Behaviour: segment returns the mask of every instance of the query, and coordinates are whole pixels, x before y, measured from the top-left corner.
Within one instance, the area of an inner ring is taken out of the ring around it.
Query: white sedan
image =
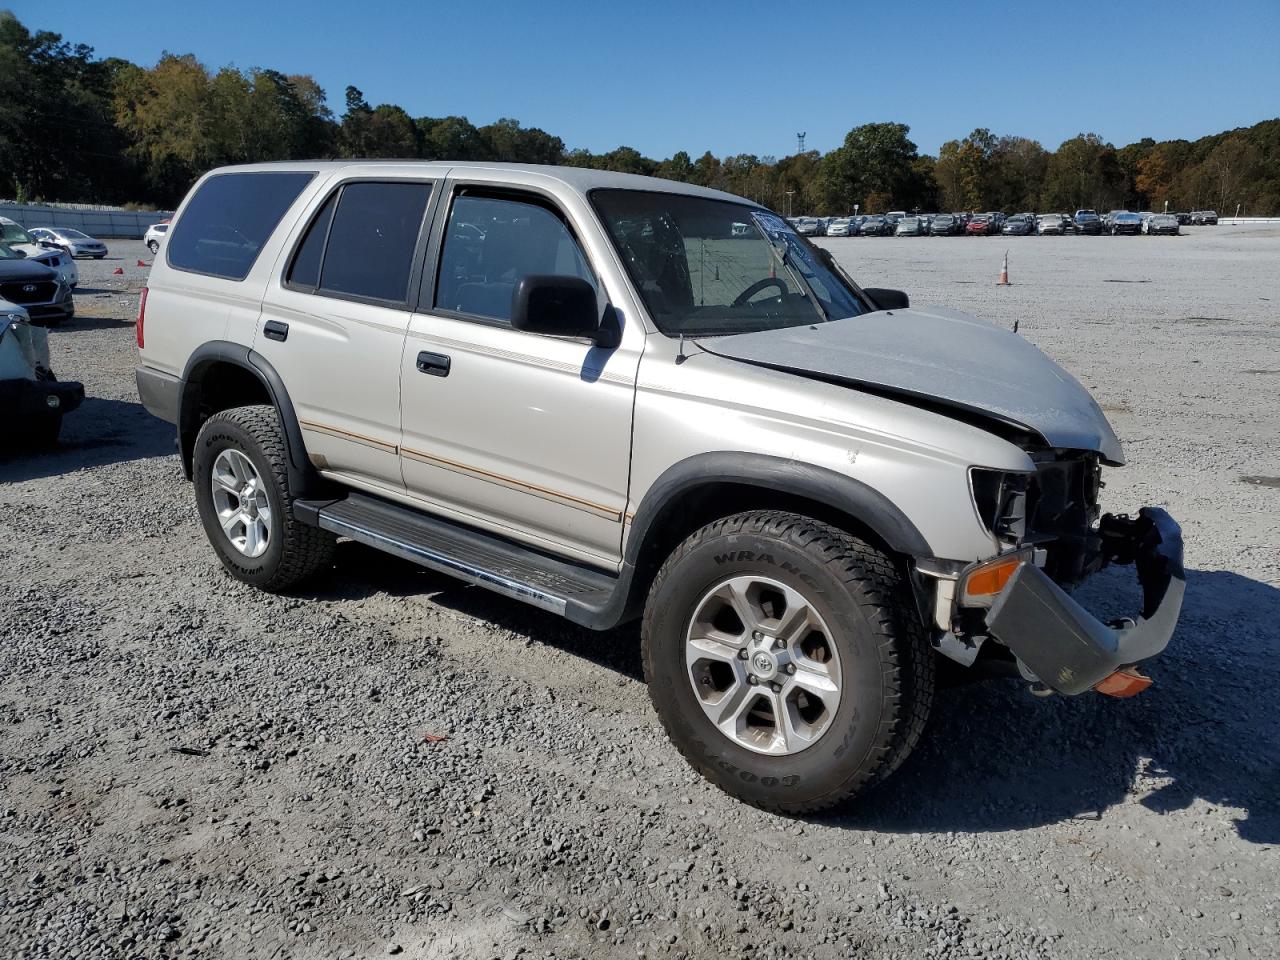
[[[91,257],[95,259],[102,259],[107,255],[108,249],[105,243],[89,236],[80,231],[69,228],[45,227],[43,228],[33,228],[28,232],[39,240],[56,244],[73,257]]]

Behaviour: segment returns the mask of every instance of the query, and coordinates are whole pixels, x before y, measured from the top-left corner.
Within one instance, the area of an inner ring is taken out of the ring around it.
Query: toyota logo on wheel
[[[753,661],[757,670],[761,672],[768,672],[772,665],[772,661],[766,654],[757,654]]]

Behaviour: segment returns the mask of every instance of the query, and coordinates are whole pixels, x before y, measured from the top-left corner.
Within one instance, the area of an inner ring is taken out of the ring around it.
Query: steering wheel
[[[768,287],[772,286],[777,288],[779,296],[784,296],[787,292],[787,287],[784,281],[775,277],[767,277],[755,282],[735,298],[732,305],[736,307],[744,305],[757,294]]]

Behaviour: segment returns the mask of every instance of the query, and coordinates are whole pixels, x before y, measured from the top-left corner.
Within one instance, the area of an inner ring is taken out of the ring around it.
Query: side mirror
[[[909,308],[909,297],[904,291],[882,288],[863,288],[863,292],[866,296],[875,306],[879,310],[905,309]]]
[[[602,325],[595,288],[579,277],[555,275],[527,275],[520,279],[513,290],[511,322],[515,329],[552,336],[596,338]]]

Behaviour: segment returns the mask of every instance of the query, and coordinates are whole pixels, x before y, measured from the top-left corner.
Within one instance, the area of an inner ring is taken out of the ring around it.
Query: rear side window
[[[170,265],[178,269],[236,280],[243,280],[252,267],[259,253],[287,210],[315,174],[308,172],[222,173],[206,180],[191,199],[166,244],[167,258]]]
[[[596,280],[579,245],[563,220],[544,205],[512,198],[461,195],[454,201],[445,233],[435,305],[439,309],[509,323],[515,284],[526,275],[549,274],[580,277],[596,288]]]
[[[315,216],[296,252],[286,278],[286,284],[314,293],[399,304],[405,304],[420,232],[431,191],[430,183],[404,182],[349,182],[327,200]]]

